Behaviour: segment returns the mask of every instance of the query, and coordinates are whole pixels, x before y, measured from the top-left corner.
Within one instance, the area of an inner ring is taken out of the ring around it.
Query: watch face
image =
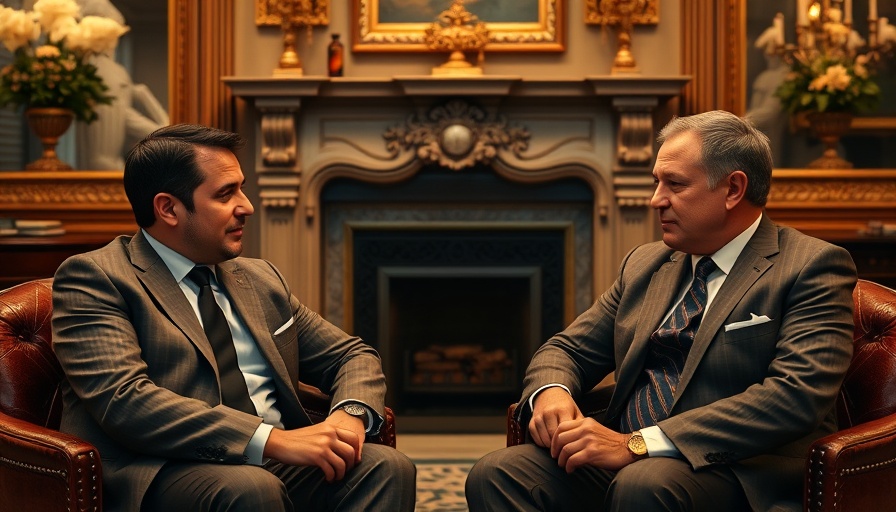
[[[344,411],[353,416],[367,416],[367,411],[365,407],[358,404],[348,404],[340,407],[340,409]]]
[[[634,433],[629,439],[627,444],[628,448],[633,454],[638,455],[645,455],[647,452],[647,447],[645,442],[643,438],[639,433]]]

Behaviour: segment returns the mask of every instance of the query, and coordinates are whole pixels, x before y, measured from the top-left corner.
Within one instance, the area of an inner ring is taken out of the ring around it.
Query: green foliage
[[[879,86],[873,79],[866,65],[868,61],[867,57],[860,55],[854,58],[843,56],[834,57],[822,54],[818,54],[811,58],[803,54],[796,54],[793,59],[790,72],[774,94],[781,99],[783,107],[791,113],[806,112],[849,112],[855,114],[873,111],[877,106],[881,92]]]
[[[103,82],[95,66],[60,43],[52,43],[35,48],[27,46],[16,49],[13,62],[0,71],[0,108],[12,104],[26,108],[35,107],[53,107],[71,109],[78,120],[89,123],[97,118],[94,108],[99,104],[111,104],[113,97],[105,94],[109,89]]]

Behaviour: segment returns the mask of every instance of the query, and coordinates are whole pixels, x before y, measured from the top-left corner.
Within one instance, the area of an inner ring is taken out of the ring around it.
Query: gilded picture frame
[[[485,51],[528,51],[561,52],[565,50],[564,17],[565,0],[479,0],[465,3],[465,8],[485,22],[489,32],[489,41]],[[402,52],[427,51],[424,39],[426,28],[436,21],[439,13],[451,6],[452,0],[353,0],[352,50],[358,52]]]
[[[255,0],[255,20],[256,26],[282,26],[281,16],[278,7],[278,3],[297,0]],[[294,19],[294,23],[298,26],[325,26],[329,24],[330,0],[310,0],[312,11],[312,15]]]
[[[605,8],[603,4],[608,3],[601,0],[586,0],[585,5],[585,23],[591,25],[596,25],[613,24],[618,23],[617,16],[611,12],[605,12]],[[632,23],[636,25],[655,25],[659,23],[659,0],[644,0],[640,6],[635,7],[632,18]]]

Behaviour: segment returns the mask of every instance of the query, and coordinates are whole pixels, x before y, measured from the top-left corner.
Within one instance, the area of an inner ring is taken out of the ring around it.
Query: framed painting
[[[489,41],[485,51],[535,51],[558,52],[564,51],[563,14],[564,0],[466,0],[464,7],[486,25],[489,31]],[[452,4],[452,0],[353,0],[353,50],[359,52],[396,52],[427,51],[424,36],[426,28],[436,21],[439,14]]]

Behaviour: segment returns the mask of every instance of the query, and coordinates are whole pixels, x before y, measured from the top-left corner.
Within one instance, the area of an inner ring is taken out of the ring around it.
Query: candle
[[[851,24],[853,20],[852,17],[852,0],[844,0],[844,15],[843,22],[846,24]]]
[[[800,26],[808,26],[808,0],[797,0],[797,24]]]
[[[869,19],[873,20],[878,18],[877,1],[878,0],[869,0]]]

